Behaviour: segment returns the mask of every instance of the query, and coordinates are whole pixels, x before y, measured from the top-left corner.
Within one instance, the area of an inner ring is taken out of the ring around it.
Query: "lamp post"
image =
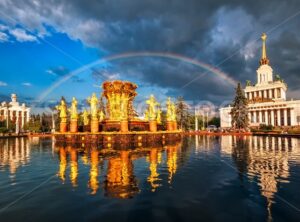
[[[198,119],[197,115],[196,106],[195,108],[195,131],[198,131]]]

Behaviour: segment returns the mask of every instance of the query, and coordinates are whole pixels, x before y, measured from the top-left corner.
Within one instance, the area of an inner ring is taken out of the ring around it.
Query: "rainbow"
[[[52,91],[71,78],[95,66],[103,63],[121,59],[125,59],[137,57],[159,57],[171,59],[178,60],[191,64],[206,70],[208,72],[213,73],[222,79],[226,80],[230,85],[236,86],[237,82],[227,74],[218,69],[217,68],[203,62],[184,56],[178,54],[163,52],[126,52],[128,53],[123,53],[109,56],[105,57],[83,66],[73,71],[61,78],[41,93],[37,100],[38,103],[43,101]],[[200,77],[198,75],[196,78],[181,87],[183,88],[190,84],[194,81]]]

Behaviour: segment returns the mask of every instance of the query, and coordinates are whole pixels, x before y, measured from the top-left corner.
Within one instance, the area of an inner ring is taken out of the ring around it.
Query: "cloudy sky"
[[[101,83],[108,79],[122,79],[136,82],[139,86],[137,100],[142,102],[151,92],[164,101],[166,96],[182,96],[186,99],[195,103],[206,100],[218,105],[231,100],[233,96],[235,82],[256,81],[256,71],[259,62],[261,42],[260,37],[263,31],[267,33],[267,53],[275,74],[280,74],[289,85],[289,98],[300,98],[300,34],[300,2],[296,0],[287,1],[273,0],[242,1],[236,0],[223,1],[171,0],[54,0],[43,1],[35,0],[0,0],[0,100],[7,99],[11,93],[16,92],[21,100],[29,102],[39,101],[38,106],[44,106],[55,102],[63,95],[68,99],[74,96],[83,101],[93,92],[99,92]]]

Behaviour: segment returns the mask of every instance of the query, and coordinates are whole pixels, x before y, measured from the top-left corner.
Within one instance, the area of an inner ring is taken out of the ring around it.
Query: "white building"
[[[244,91],[248,102],[250,126],[254,127],[263,124],[277,126],[298,126],[300,123],[300,100],[293,100],[287,101],[286,98],[287,86],[279,76],[273,77],[273,70],[269,64],[269,59],[267,58],[266,47],[266,34],[262,34],[262,55],[259,68],[257,70],[257,83],[253,86],[249,81]],[[221,128],[231,128],[231,107],[220,108]]]
[[[25,123],[29,121],[30,117],[30,108],[26,107],[25,103],[21,103],[23,104],[21,106],[17,100],[17,96],[16,94],[12,94],[11,97],[11,102],[2,102],[0,106],[0,119],[1,121],[8,120],[12,121],[15,125],[16,123],[16,130],[19,131],[19,129],[23,129]]]

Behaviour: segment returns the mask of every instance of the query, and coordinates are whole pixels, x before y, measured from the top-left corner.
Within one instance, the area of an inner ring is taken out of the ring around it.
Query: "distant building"
[[[25,123],[29,121],[30,117],[30,108],[26,107],[25,103],[21,103],[23,104],[21,106],[17,100],[17,96],[16,94],[12,94],[11,97],[11,102],[2,102],[0,106],[0,119],[1,121],[8,120],[12,121],[16,125],[18,129],[23,129]]]
[[[266,40],[267,36],[263,33],[262,38],[262,55],[259,68],[257,70],[257,82],[254,86],[248,81],[244,91],[248,102],[250,126],[254,127],[263,124],[277,126],[297,126],[300,122],[300,100],[294,100],[286,101],[287,84],[277,75],[274,79],[273,70],[269,64],[269,59],[267,58],[266,47]],[[232,108],[230,107],[220,108],[221,126],[223,128],[228,128],[232,127],[231,122],[231,117],[230,113]]]

